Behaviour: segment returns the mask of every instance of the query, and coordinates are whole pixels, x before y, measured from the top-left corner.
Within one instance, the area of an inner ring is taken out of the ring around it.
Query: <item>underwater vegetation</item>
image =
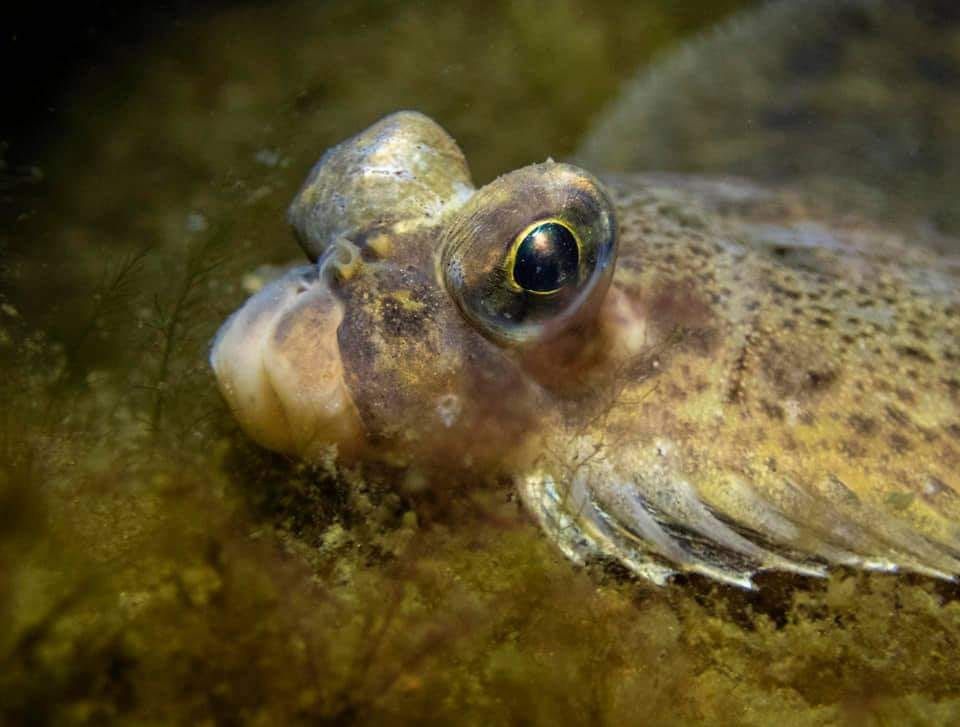
[[[693,19],[659,5],[560,3],[545,17],[537,3],[427,7],[398,3],[242,9],[189,24],[118,64],[117,76],[79,81],[59,135],[38,163],[44,175],[3,179],[4,226],[0,252],[0,724],[640,723],[671,724],[820,724],[947,724],[960,716],[960,587],[928,579],[836,571],[825,581],[765,574],[759,592],[745,592],[692,576],[658,589],[612,567],[573,568],[524,514],[508,481],[430,481],[384,466],[341,467],[332,456],[312,466],[265,452],[239,432],[221,400],[205,358],[216,325],[246,297],[245,278],[262,263],[283,263],[295,251],[281,214],[317,151],[398,106],[416,106],[443,120],[479,166],[477,179],[572,148],[593,110],[653,50],[734,8],[714,3]]]

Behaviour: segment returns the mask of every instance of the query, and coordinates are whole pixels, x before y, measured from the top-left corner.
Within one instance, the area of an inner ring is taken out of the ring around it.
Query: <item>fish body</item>
[[[956,263],[913,243],[904,235],[854,217],[830,220],[789,192],[777,192],[740,179],[629,175],[608,179],[619,214],[622,243],[608,311],[622,349],[604,376],[598,376],[587,407],[576,398],[550,451],[565,454],[545,459],[543,468],[521,480],[526,502],[572,557],[582,559],[601,552],[629,553],[628,565],[658,582],[679,570],[696,571],[746,586],[756,569],[773,568],[815,573],[832,563],[882,570],[908,569],[944,577],[957,572],[960,513],[956,476],[960,462],[960,422],[958,369],[960,309]]]

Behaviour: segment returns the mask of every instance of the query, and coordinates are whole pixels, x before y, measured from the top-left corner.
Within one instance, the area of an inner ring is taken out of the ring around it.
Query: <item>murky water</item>
[[[691,580],[658,590],[617,573],[575,570],[540,536],[503,482],[470,482],[424,490],[387,468],[341,469],[334,462],[310,466],[266,454],[239,434],[217,393],[206,362],[206,347],[218,324],[244,299],[243,276],[261,264],[285,262],[298,254],[282,215],[306,171],[322,150],[397,108],[418,108],[441,122],[462,145],[477,182],[550,155],[565,157],[624,81],[659,52],[733,11],[740,3],[552,3],[287,3],[191,18],[140,49],[118,54],[110,71],[78,80],[63,105],[70,110],[36,162],[39,172],[10,175],[11,224],[3,230],[0,323],[0,721],[11,724],[385,722],[492,723],[770,723],[947,723],[960,712],[960,607],[954,587],[923,580],[839,573],[822,584],[769,577],[758,595]]]

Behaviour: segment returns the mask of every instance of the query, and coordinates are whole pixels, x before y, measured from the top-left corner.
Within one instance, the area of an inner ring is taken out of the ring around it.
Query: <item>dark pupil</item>
[[[562,287],[567,281],[576,278],[579,262],[579,250],[572,232],[564,226],[554,222],[546,222],[533,228],[521,242],[517,250],[513,272],[516,283],[524,289],[535,292],[552,292]]]

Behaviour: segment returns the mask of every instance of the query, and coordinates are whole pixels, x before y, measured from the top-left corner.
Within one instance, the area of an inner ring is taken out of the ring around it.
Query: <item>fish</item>
[[[819,577],[840,566],[953,580],[960,571],[960,260],[943,250],[958,249],[948,224],[933,234],[917,220],[944,219],[942,196],[933,205],[917,197],[892,214],[833,195],[773,162],[785,152],[778,136],[752,159],[758,178],[743,177],[735,163],[703,171],[633,171],[644,154],[624,108],[648,123],[663,75],[647,73],[587,139],[573,164],[550,160],[511,171],[477,189],[462,151],[443,127],[417,111],[397,111],[322,154],[288,209],[288,220],[308,262],[291,267],[257,291],[223,324],[211,346],[210,361],[223,397],[245,433],[265,448],[310,460],[336,453],[343,461],[374,461],[453,482],[507,476],[544,534],[575,564],[610,560],[657,585],[689,572],[749,590],[764,570]],[[707,49],[665,62],[676,93],[710,70],[721,49],[767,33],[770,24],[797,29],[795,4],[776,3],[699,42]],[[875,21],[893,22],[887,3],[832,4],[827,13],[862,11]],[[622,167],[602,163],[619,138],[633,150]],[[898,189],[870,172],[857,178],[894,198]],[[842,157],[835,178],[850,180],[857,171]],[[824,30],[824,15],[806,10],[812,28]],[[657,132],[670,139],[669,120]],[[725,138],[723,148],[744,148]]]

